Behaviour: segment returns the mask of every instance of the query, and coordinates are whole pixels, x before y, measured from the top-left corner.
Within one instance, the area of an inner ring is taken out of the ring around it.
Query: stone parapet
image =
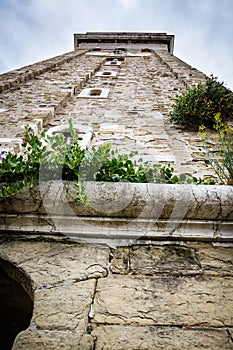
[[[88,204],[75,204],[76,189],[73,183],[52,182],[44,183],[32,190],[25,190],[11,198],[0,201],[0,225],[1,231],[9,234],[13,232],[25,235],[51,235],[59,238],[63,236],[82,242],[89,242],[109,244],[111,246],[117,246],[125,244],[148,243],[158,239],[187,240],[233,241],[233,234],[233,190],[232,186],[180,185],[118,183],[86,183],[86,193],[90,200]]]
[[[74,34],[74,50],[85,48],[87,47],[92,48],[98,47],[99,48],[104,48],[108,47],[113,49],[117,47],[132,48],[157,48],[161,47],[163,49],[172,53],[174,46],[174,35],[169,35],[166,33],[151,33],[129,32],[88,32],[84,33]]]

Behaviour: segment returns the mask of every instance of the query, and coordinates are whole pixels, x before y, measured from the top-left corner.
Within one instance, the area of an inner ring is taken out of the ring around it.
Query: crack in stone
[[[94,278],[90,277],[84,276],[86,277],[82,277],[71,279],[66,280],[57,282],[55,283],[45,284],[35,289],[37,290],[37,291],[45,289],[50,289],[63,286],[77,283],[93,279]]]
[[[226,329],[227,335],[229,340],[233,343],[233,337],[229,329]]]
[[[89,312],[88,315],[88,324],[86,329],[86,333],[89,334],[91,334],[93,329],[93,321],[95,313],[94,310],[94,303],[97,290],[98,279],[96,279],[96,280],[93,293],[92,299]]]

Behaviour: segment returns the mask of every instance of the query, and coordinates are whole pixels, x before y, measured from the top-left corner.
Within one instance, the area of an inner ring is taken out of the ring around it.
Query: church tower
[[[233,349],[233,322],[232,305],[233,286],[232,205],[233,191],[231,186],[177,185],[120,182],[116,183],[88,182],[84,185],[91,202],[83,204],[75,203],[75,184],[60,181],[40,181],[35,188],[26,188],[10,198],[0,199],[0,300],[0,316],[11,313],[12,317],[0,317],[0,340],[6,349],[21,350],[34,349],[38,350],[77,349],[85,350],[116,349],[201,349],[204,343],[206,349]],[[82,149],[96,148],[106,143],[126,154],[134,152],[148,164],[170,164],[178,174],[183,173],[201,177],[213,174],[205,163],[198,134],[193,131],[187,132],[169,123],[169,116],[175,97],[206,79],[206,75],[174,56],[174,36],[165,33],[111,32],[91,32],[84,34],[74,34],[74,51],[0,75],[0,152],[21,152],[25,125],[29,125],[34,133],[45,132],[51,136],[62,132],[69,140],[69,119],[77,132]],[[22,286],[27,295],[17,299],[17,285]],[[16,317],[20,320],[18,327],[14,326]],[[9,294],[9,302],[3,297]],[[4,334],[9,334],[9,339],[4,338]]]
[[[2,75],[0,80],[1,102],[0,114],[4,122],[1,127],[0,143],[2,147],[17,147],[23,134],[25,124],[29,124],[34,130],[45,131],[56,127],[60,130],[67,127],[67,119],[71,118],[81,136],[85,136],[83,142],[93,146],[105,142],[111,142],[123,151],[137,150],[144,158],[154,162],[168,162],[174,165],[178,173],[186,172],[196,175],[206,175],[208,172],[199,151],[196,134],[184,134],[180,138],[180,133],[167,122],[167,117],[176,95],[182,93],[185,89],[205,80],[205,75],[179,59],[173,55],[174,36],[163,33],[89,33],[74,35],[74,45],[75,51],[7,73]]]

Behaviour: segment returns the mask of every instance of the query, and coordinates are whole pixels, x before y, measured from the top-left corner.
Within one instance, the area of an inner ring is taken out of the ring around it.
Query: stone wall
[[[1,76],[0,80],[3,91],[0,95],[1,137],[0,142],[2,146],[19,144],[23,133],[25,123],[31,125],[34,130],[45,130],[63,123],[67,124],[67,118],[72,117],[73,122],[79,125],[81,129],[86,126],[90,126],[93,131],[92,146],[98,145],[104,142],[110,142],[116,147],[125,152],[136,150],[144,160],[148,160],[152,163],[163,162],[174,164],[176,171],[180,173],[185,172],[198,176],[213,174],[211,170],[206,168],[202,152],[200,148],[200,139],[196,133],[187,133],[171,125],[168,121],[168,113],[171,109],[175,96],[183,92],[186,88],[204,80],[205,76],[201,73],[167,52],[154,51],[144,56],[139,50],[137,57],[125,57],[120,66],[105,66],[106,58],[101,55],[87,56],[84,50],[71,53],[8,73]],[[108,99],[85,99],[79,97],[79,93],[84,88],[108,88],[110,93]],[[96,72],[110,70],[117,73],[117,77],[95,76]]]
[[[4,268],[4,260],[11,261],[20,271],[25,273],[30,282],[34,304],[33,314],[30,327],[18,335],[13,346],[14,350],[36,349],[41,350],[47,349],[124,350],[138,349],[143,350],[153,349],[164,350],[190,349],[227,350],[233,349],[233,327],[232,316],[233,288],[232,281],[233,247],[201,243],[188,242],[184,243],[158,242],[153,245],[125,247],[114,249],[98,246],[69,243],[29,240],[12,239],[2,239],[0,249],[1,264]],[[8,274],[12,274],[9,267]]]

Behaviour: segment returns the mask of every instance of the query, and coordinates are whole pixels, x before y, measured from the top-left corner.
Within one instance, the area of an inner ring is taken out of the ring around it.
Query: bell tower
[[[2,290],[8,291],[0,304],[0,344],[11,344],[13,350],[102,349],[128,350],[135,349],[233,349],[233,326],[232,300],[233,290],[233,221],[232,208],[233,190],[231,186],[119,182],[86,181],[85,190],[91,202],[76,203],[77,182],[58,180],[45,181],[40,179],[33,187],[28,186],[14,195],[0,199],[0,269]],[[212,173],[206,166],[200,145],[200,138],[195,131],[186,132],[170,123],[169,116],[175,97],[206,79],[205,75],[174,55],[174,35],[164,33],[112,32],[89,32],[85,34],[74,34],[74,51],[0,75],[0,142],[1,154],[10,152],[23,154],[22,143],[25,125],[29,125],[32,135],[42,131],[50,135],[62,133],[69,143],[69,118],[78,134],[81,150],[95,149],[107,143],[124,154],[136,153],[136,157],[150,164],[170,165],[177,172],[203,177]],[[18,291],[18,283],[28,296],[13,304],[19,293],[14,292],[14,299],[10,290]],[[14,324],[19,318],[25,320],[15,331]],[[5,334],[14,334],[11,339],[4,339]],[[6,317],[6,310],[11,310],[12,317]]]

